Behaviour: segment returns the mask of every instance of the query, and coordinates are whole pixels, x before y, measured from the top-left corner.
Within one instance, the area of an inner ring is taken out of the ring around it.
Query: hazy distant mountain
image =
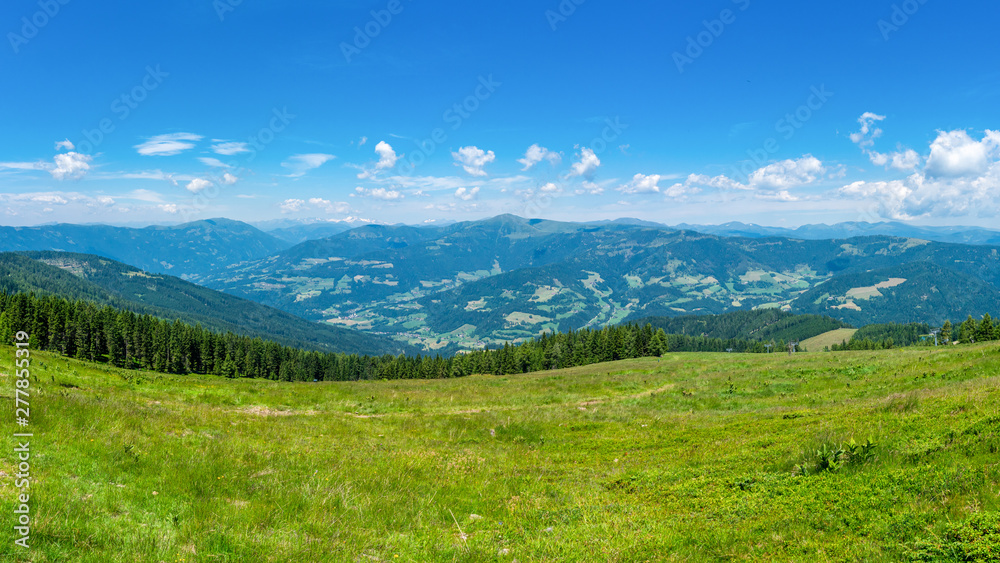
[[[947,315],[954,319],[990,311],[989,301],[936,288],[921,264],[936,267],[943,284],[994,291],[1000,284],[1000,259],[997,248],[932,242],[910,238],[872,236],[840,240],[809,240],[771,237],[733,238],[626,222],[592,224],[529,220],[509,215],[439,227],[365,226],[322,239],[306,242],[263,259],[240,264],[204,278],[210,286],[316,320],[390,334],[415,345],[437,350],[447,345],[472,346],[530,337],[545,331],[601,326],[644,317],[718,313],[764,306],[827,314],[857,324],[878,320],[939,322]],[[808,303],[802,295],[826,287]],[[882,292],[876,286],[893,283]]]
[[[54,252],[31,252],[27,253],[0,253],[0,291],[50,294],[124,308],[170,320],[177,319],[193,324],[199,323],[208,329],[257,337],[300,348],[377,355],[412,351],[408,346],[384,337],[303,320],[288,313],[186,282],[172,276],[153,274],[97,256]]]
[[[895,222],[870,223],[864,222],[848,222],[831,225],[807,225],[792,229],[777,227],[770,227],[733,222],[720,225],[676,225],[676,229],[689,230],[722,236],[737,236],[755,238],[774,236],[811,240],[840,239],[876,235],[915,238],[939,242],[981,245],[1000,245],[1000,231],[976,227],[924,227]]]
[[[203,273],[244,261],[260,259],[287,248],[292,245],[244,223],[227,219],[211,219],[174,226],[153,226],[140,229],[99,225],[80,226],[63,224],[37,227],[0,227],[0,251],[61,251],[100,255],[155,273],[168,273],[178,277],[194,278]]]

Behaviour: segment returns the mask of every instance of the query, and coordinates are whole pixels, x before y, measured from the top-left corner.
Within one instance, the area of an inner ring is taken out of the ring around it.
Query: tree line
[[[177,374],[209,374],[228,377],[248,377],[287,381],[334,381],[463,377],[475,373],[502,375],[578,366],[608,361],[661,355],[669,351],[734,352],[760,353],[784,349],[785,342],[769,344],[754,341],[669,334],[648,324],[641,326],[633,324],[544,335],[524,343],[458,354],[451,357],[390,355],[376,356],[308,351],[257,338],[208,330],[202,327],[84,301],[29,293],[0,293],[0,342],[9,344],[17,330],[29,333],[32,349],[56,352],[64,356],[126,368]]]
[[[875,350],[914,345],[935,345],[935,336],[930,325],[919,323],[901,324],[890,323],[886,324],[867,325],[858,330],[848,342],[831,346],[831,351],[854,350]],[[941,344],[983,342],[1000,340],[1000,326],[993,322],[991,316],[987,313],[978,321],[971,315],[956,327],[948,319],[937,332],[937,342]]]

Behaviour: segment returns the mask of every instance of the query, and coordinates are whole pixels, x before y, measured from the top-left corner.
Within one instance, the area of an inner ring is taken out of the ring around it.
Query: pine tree
[[[940,336],[942,343],[947,344],[951,344],[952,334],[953,328],[950,320],[946,320],[944,324],[941,329]]]

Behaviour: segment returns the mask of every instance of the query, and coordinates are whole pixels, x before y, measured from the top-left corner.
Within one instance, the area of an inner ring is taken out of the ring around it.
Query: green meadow
[[[521,561],[1000,561],[1000,351],[996,344],[864,352],[753,355],[684,353],[517,376],[336,383],[291,383],[129,371],[38,353],[33,357],[30,428],[14,425],[13,348],[0,347],[0,393],[6,405],[0,426],[7,437],[0,462],[0,561],[50,562]],[[31,548],[14,546],[15,475],[14,432],[31,431]]]

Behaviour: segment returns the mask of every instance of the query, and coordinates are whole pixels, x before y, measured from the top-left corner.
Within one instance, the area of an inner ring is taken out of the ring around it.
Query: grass
[[[32,549],[15,548],[9,531],[0,546],[1,561],[167,562],[310,561],[959,561],[962,553],[986,553],[984,561],[997,561],[997,514],[1000,485],[1000,351],[993,345],[796,355],[682,354],[511,377],[477,376],[454,380],[297,384],[156,374],[112,369],[44,354],[34,356],[32,390]],[[0,454],[0,518],[12,522],[14,453]],[[865,455],[837,457],[834,471],[819,471],[819,452],[852,451],[844,444],[874,442]],[[0,392],[8,407],[2,423],[7,437],[20,430],[12,424],[13,377],[0,377]],[[12,372],[12,349],[0,347],[0,372]]]
[[[811,352],[819,352],[830,346],[837,345],[850,341],[858,329],[838,329],[824,333],[800,342],[802,347]]]

